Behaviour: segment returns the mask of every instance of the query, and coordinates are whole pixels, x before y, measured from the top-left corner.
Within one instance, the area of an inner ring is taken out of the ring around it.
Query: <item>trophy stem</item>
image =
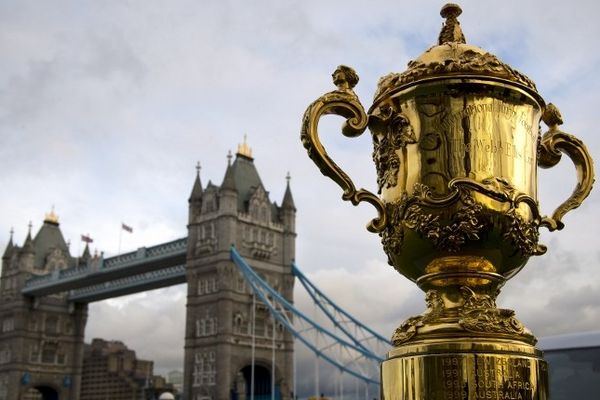
[[[518,399],[547,400],[547,366],[540,351],[533,347],[537,339],[514,317],[514,311],[497,308],[495,300],[505,280],[485,258],[470,256],[449,256],[436,259],[427,266],[425,274],[416,281],[419,287],[426,292],[427,310],[419,316],[410,318],[397,329],[393,337],[394,348],[382,365],[382,398],[402,400],[435,400]]]

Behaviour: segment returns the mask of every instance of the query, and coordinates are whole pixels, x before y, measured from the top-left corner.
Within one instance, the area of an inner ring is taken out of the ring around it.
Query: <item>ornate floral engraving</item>
[[[524,255],[540,255],[546,251],[546,247],[538,243],[541,219],[536,201],[530,196],[518,191],[503,178],[492,177],[479,182],[469,178],[457,178],[450,182],[450,193],[444,197],[435,197],[428,186],[418,183],[414,186],[412,195],[403,194],[399,201],[385,205],[389,223],[381,235],[384,249],[388,255],[401,253],[405,229],[412,229],[438,249],[450,252],[457,252],[470,241],[476,241],[481,238],[481,234],[489,228],[490,216],[499,212],[486,209],[474,199],[473,193],[483,194],[497,201],[508,204],[508,210],[502,212],[502,224],[499,228],[504,239],[508,241]],[[532,216],[529,222],[517,211],[522,202],[529,206]],[[457,204],[456,210],[452,215],[445,217],[443,213],[438,211]]]
[[[538,244],[539,236],[539,228],[541,221],[538,208],[537,203],[533,198],[519,191],[505,179],[497,177],[491,177],[481,181],[485,188],[483,191],[491,197],[509,204],[509,209],[505,212],[506,222],[503,235],[504,239],[509,240],[523,255],[540,255],[546,253],[546,246]],[[521,203],[527,203],[533,215],[532,221],[528,222],[516,211]]]
[[[446,307],[439,291],[435,290],[427,291],[426,296],[427,310],[421,315],[410,318],[397,328],[392,337],[393,344],[397,346],[410,340],[419,333],[418,329],[428,325],[432,329],[434,325],[443,324],[457,324],[457,329],[470,332],[484,334],[491,334],[502,333],[523,335],[528,337],[532,336],[514,316],[514,311],[505,309],[498,309],[495,302],[497,292],[492,295],[476,293],[469,287],[463,286],[460,290],[460,302],[450,308]]]
[[[414,230],[427,239],[437,248],[451,252],[459,251],[468,240],[478,240],[484,225],[480,220],[482,207],[474,201],[468,191],[461,190],[460,199],[462,205],[455,214],[451,216],[448,223],[444,224],[440,222],[440,215],[436,215],[426,212],[420,203],[414,204],[408,208],[405,217],[405,225]]]
[[[522,334],[524,331],[524,327],[514,316],[514,311],[505,309],[499,309],[496,307],[495,298],[491,296],[483,294],[477,294],[467,287],[461,287],[461,293],[464,299],[464,303],[460,312],[461,316],[459,323],[465,330],[480,333],[499,333]]]
[[[545,253],[547,249],[544,245],[538,243],[539,237],[539,223],[528,223],[520,216],[516,213],[516,208],[513,207],[506,212],[507,222],[506,228],[503,237],[508,240],[525,255],[541,255]]]
[[[397,328],[392,337],[392,341],[395,346],[397,346],[411,339],[417,332],[418,328],[439,318],[444,310],[444,303],[438,291],[434,290],[427,291],[425,300],[428,308],[422,315],[410,318],[404,322],[403,322],[401,326]]]
[[[370,127],[373,133],[373,138],[374,148],[372,156],[376,165],[377,175],[378,193],[381,193],[382,189],[397,186],[398,173],[400,165],[400,159],[396,151],[405,147],[409,144],[413,144],[418,141],[408,119],[401,113],[396,112],[391,106],[385,105],[377,110],[377,113],[370,116]]]
[[[445,54],[460,54],[455,58],[449,58],[441,60],[436,60],[429,62],[425,62],[418,59],[408,63],[408,69],[402,73],[392,73],[385,76],[380,79],[375,97],[376,99],[382,97],[396,88],[400,86],[426,78],[436,76],[451,76],[451,74],[470,74],[486,76],[492,76],[511,80],[530,88],[536,90],[534,82],[524,75],[501,61],[495,56],[482,50],[478,51],[471,49],[463,50],[459,50],[460,43],[446,43],[440,46],[435,46],[426,51],[425,55],[438,47],[449,47],[455,50],[446,52]]]
[[[385,253],[389,256],[391,254],[398,254],[401,252],[404,238],[404,225],[402,222],[404,215],[404,211],[407,204],[407,194],[404,192],[402,199],[397,203],[386,203],[386,214],[388,219],[388,223],[385,229],[381,234],[383,248]],[[388,257],[388,263],[392,264],[390,259]]]

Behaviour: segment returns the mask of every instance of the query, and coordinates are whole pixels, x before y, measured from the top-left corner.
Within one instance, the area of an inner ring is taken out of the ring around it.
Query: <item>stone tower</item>
[[[14,400],[25,398],[38,392],[44,400],[77,400],[80,388],[84,331],[87,315],[87,305],[68,303],[65,293],[32,299],[22,296],[21,290],[27,280],[34,276],[48,274],[85,263],[89,257],[87,246],[83,257],[79,259],[71,257],[68,247],[60,230],[57,216],[52,212],[47,215],[41,228],[32,240],[30,231],[22,246],[13,245],[12,235],[2,258],[2,270],[0,278],[0,400]]]
[[[253,295],[237,268],[230,259],[230,248],[233,244],[238,251],[258,273],[288,300],[292,303],[294,278],[291,272],[291,263],[295,255],[295,208],[289,184],[289,180],[281,206],[271,201],[255,167],[250,148],[245,142],[239,148],[232,164],[230,154],[226,171],[221,185],[217,186],[210,182],[203,189],[198,171],[189,200],[187,275],[188,289],[185,352],[184,391],[188,400],[245,400],[250,393],[253,337],[255,349],[254,376],[254,395],[271,397],[272,343],[275,334],[275,398],[290,399],[293,382],[293,338],[279,323],[274,323],[266,307],[257,298],[254,307],[255,322],[253,327]]]

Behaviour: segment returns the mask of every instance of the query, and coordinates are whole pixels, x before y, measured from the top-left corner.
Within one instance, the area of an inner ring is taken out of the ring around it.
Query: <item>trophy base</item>
[[[547,365],[542,357],[542,353],[533,346],[519,341],[486,338],[441,339],[435,342],[412,343],[399,346],[389,352],[387,360],[381,364],[381,398],[387,400],[543,400],[549,399]]]

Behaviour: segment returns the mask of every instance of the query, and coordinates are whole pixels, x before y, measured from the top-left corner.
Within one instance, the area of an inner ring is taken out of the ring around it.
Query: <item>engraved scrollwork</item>
[[[385,229],[381,234],[383,248],[386,254],[399,254],[402,248],[404,237],[404,226],[402,222],[404,215],[404,211],[408,203],[407,201],[408,195],[404,193],[401,200],[397,203],[386,203],[386,213],[388,220],[388,224]],[[387,261],[391,264],[391,259]]]
[[[444,310],[444,303],[438,291],[434,290],[428,290],[425,298],[428,309],[421,315],[407,319],[401,326],[396,329],[392,337],[392,341],[395,346],[397,346],[409,340],[416,335],[418,328],[428,323],[430,323],[440,318]]]
[[[415,185],[415,194],[419,201],[409,206],[406,211],[404,222],[407,227],[412,229],[431,242],[436,248],[451,252],[457,252],[469,240],[473,241],[480,239],[480,233],[486,225],[481,221],[482,206],[475,202],[469,191],[459,187],[457,196],[453,195],[448,197],[453,202],[459,200],[462,204],[458,211],[451,216],[448,221],[444,223],[439,214],[428,213],[423,207],[431,206],[426,199],[432,198],[429,188],[423,185]]]
[[[450,252],[458,252],[468,241],[477,241],[489,226],[489,216],[499,211],[486,209],[474,199],[473,193],[483,194],[497,201],[508,204],[508,209],[502,213],[504,224],[500,227],[503,238],[511,243],[515,249],[525,255],[540,255],[546,252],[546,247],[538,243],[541,219],[537,203],[532,197],[519,191],[504,178],[492,177],[479,182],[469,178],[456,178],[449,183],[450,193],[444,197],[434,196],[428,186],[419,183],[415,184],[412,195],[403,194],[399,201],[386,204],[386,211],[390,222],[382,234],[382,243],[387,254],[400,254],[406,227],[412,229],[438,249]],[[526,220],[519,212],[519,207],[523,202],[531,210],[531,220]],[[442,213],[436,212],[436,209],[445,209],[458,203],[455,213],[445,218]]]
[[[461,316],[459,323],[461,327],[468,331],[478,333],[495,333],[522,334],[524,331],[524,327],[514,316],[514,311],[505,309],[497,309],[494,297],[484,294],[477,294],[472,290],[465,286],[460,289],[464,302],[461,311]]]
[[[410,124],[408,118],[401,113],[397,112],[389,105],[384,105],[374,113],[370,115],[369,126],[373,134],[373,139],[374,149],[372,155],[377,171],[377,175],[378,193],[381,193],[382,189],[396,186],[398,179],[398,173],[400,166],[400,159],[397,153],[398,150],[403,149],[409,144],[417,143],[417,139],[415,133]]]
[[[539,228],[541,220],[537,203],[532,197],[520,192],[505,179],[497,177],[492,177],[482,180],[483,187],[479,189],[489,196],[497,200],[508,203],[509,209],[504,213],[507,222],[504,228],[503,238],[510,241],[523,255],[541,255],[545,253],[547,249],[545,246],[538,243],[539,237]],[[528,205],[533,217],[531,222],[527,222],[518,212],[518,207],[522,202]]]
[[[489,53],[480,52],[468,49],[462,52],[456,51],[460,54],[458,58],[449,58],[442,60],[437,60],[430,62],[425,62],[418,60],[411,61],[408,65],[408,70],[402,73],[392,73],[381,78],[375,96],[376,99],[381,98],[399,86],[403,85],[429,77],[434,76],[465,73],[487,75],[511,80],[535,90],[535,85],[531,79],[501,61],[495,56]],[[444,46],[458,48],[458,43],[445,43]],[[429,52],[436,47],[428,50]]]
[[[504,239],[510,240],[524,255],[541,255],[545,253],[547,249],[544,245],[538,243],[539,237],[539,223],[528,223],[516,212],[516,208],[512,207],[505,214],[508,220],[504,235],[503,234]]]

